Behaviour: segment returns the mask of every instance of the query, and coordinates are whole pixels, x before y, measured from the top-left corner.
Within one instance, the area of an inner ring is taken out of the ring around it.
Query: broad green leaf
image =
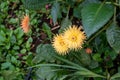
[[[101,28],[104,26],[102,25],[105,25],[109,20],[112,16],[114,11],[113,12],[113,7],[109,5],[102,4],[92,3],[94,4],[90,4],[84,7],[81,12],[82,16],[82,21],[85,32],[88,38],[97,31]]]
[[[74,8],[73,12],[73,16],[79,19],[81,19],[81,10],[82,8],[81,3],[79,6]]]
[[[53,56],[54,54],[55,56],[55,52],[52,46],[53,45],[47,44],[42,44],[38,45],[38,46],[36,50],[37,55],[35,57],[33,61],[33,62],[38,63],[42,61],[51,62],[55,60]]]
[[[49,39],[52,39],[52,35],[51,28],[49,27],[47,23],[43,23],[42,28],[43,26],[43,31],[47,34]]]
[[[51,15],[53,20],[53,23],[56,24],[58,16],[59,16],[60,12],[60,4],[57,2],[55,2],[52,7],[51,11]]]
[[[45,7],[45,5],[49,3],[55,1],[53,0],[24,0],[23,2],[25,7],[28,9],[35,10],[39,10],[44,7]]]
[[[63,32],[63,30],[70,26],[71,24],[72,26],[72,22],[68,19],[68,16],[65,16],[67,17],[63,19],[61,23],[61,29],[60,27],[59,32]]]
[[[120,73],[117,73],[115,74],[110,78],[111,80],[119,78],[120,80]]]
[[[89,77],[97,77],[106,78],[104,76],[97,74],[79,65],[70,61],[68,61],[68,60],[58,56],[55,56],[56,58],[74,67],[77,69],[78,69],[76,73],[74,74],[79,75],[81,75]]]
[[[98,0],[83,0],[85,1],[81,3],[82,6],[86,6],[92,3],[100,3],[100,1]]]
[[[40,79],[45,80],[52,80],[52,79],[55,74],[54,69],[51,69],[53,68],[48,66],[48,67],[43,66],[45,67],[40,67],[36,72],[36,74]]]
[[[68,64],[69,65],[65,65],[51,64],[39,64],[32,67],[48,66],[49,66],[53,67],[51,66],[56,67],[61,67],[69,69],[69,68],[75,70],[77,70],[77,73],[76,71],[74,75],[80,75],[90,77],[97,77],[106,78],[104,76],[97,74],[79,65],[70,61],[68,61],[68,60],[63,58],[56,55],[57,56],[53,56],[56,58]]]
[[[120,27],[116,26],[118,25],[114,23],[112,24],[111,25],[106,31],[106,35],[108,42],[113,49],[118,53],[120,52],[120,35],[119,37],[120,33]]]

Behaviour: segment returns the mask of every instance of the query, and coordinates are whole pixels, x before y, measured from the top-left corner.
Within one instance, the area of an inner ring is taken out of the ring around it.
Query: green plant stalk
[[[86,73],[85,73],[81,71],[78,71],[74,73],[77,75],[82,75],[87,77],[98,77],[106,79],[106,77],[92,72],[91,71],[87,72],[86,70]],[[89,75],[90,75],[91,76],[89,76]]]
[[[48,67],[46,66],[53,67],[60,67],[72,69],[77,70],[81,70],[77,67],[67,65],[63,65],[55,64],[39,64],[37,65],[35,65],[27,68],[29,69],[29,68],[42,67]]]
[[[116,22],[116,6],[114,6],[114,15],[113,20],[115,24]],[[115,1],[117,4],[117,0]]]
[[[107,4],[112,4],[116,6],[120,7],[120,4],[109,2],[104,2]]]
[[[105,27],[104,27],[99,31],[92,37],[85,43],[88,44],[96,37],[102,32],[107,29],[112,22],[114,20],[110,20],[108,24],[107,23]]]

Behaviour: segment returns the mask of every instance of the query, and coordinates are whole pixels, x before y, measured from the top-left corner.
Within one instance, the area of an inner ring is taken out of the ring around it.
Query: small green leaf
[[[53,23],[56,24],[58,16],[59,16],[60,12],[60,4],[56,2],[55,2],[52,7],[51,12],[52,20],[53,18]]]
[[[42,61],[50,62],[54,62],[54,60],[55,60],[53,56],[55,53],[54,49],[53,49],[52,45],[48,44],[43,44],[45,45],[41,44],[37,47],[36,52],[37,54],[34,59],[33,62],[38,63]]]
[[[31,36],[27,41],[25,47],[28,49],[30,49],[31,44],[33,40]]]
[[[17,60],[13,55],[11,58],[11,62],[15,64],[17,64]]]
[[[47,34],[50,40],[52,38],[52,34],[51,29],[48,25],[47,23],[43,23],[42,28],[43,26],[43,30],[46,34],[47,32]]]
[[[61,23],[61,28],[59,30],[60,33],[64,31],[64,29],[65,29],[71,25],[72,25],[72,23],[68,18],[68,16],[65,16],[67,17],[63,19]]]
[[[112,16],[114,11],[113,12],[113,7],[109,5],[102,4],[92,3],[94,4],[90,4],[84,7],[81,12],[82,16],[82,19],[83,25],[85,32],[86,33],[88,38],[97,31],[101,28],[104,26],[102,25],[105,25]]]
[[[26,53],[26,49],[23,49],[19,52],[23,53]]]
[[[89,66],[91,62],[91,60],[90,55],[86,53],[84,49],[83,49],[79,51],[79,53],[78,57],[81,63],[85,66]]]
[[[6,49],[10,49],[11,44],[9,43],[8,42],[6,46],[5,44]]]
[[[13,34],[10,38],[10,42],[13,44],[17,43],[16,42],[16,38]]]
[[[108,42],[112,48],[117,52],[115,53],[119,53],[120,51],[120,36],[119,38],[120,34],[120,27],[116,26],[118,25],[114,23],[106,30],[106,35]]]
[[[6,35],[4,31],[2,30],[0,30],[0,42],[3,41],[1,42],[5,41],[6,37],[4,36]]]
[[[9,69],[14,70],[15,68],[10,62],[6,62],[1,64],[1,69]]]
[[[93,58],[93,60],[100,62],[102,61],[101,55],[98,53],[97,53],[92,56]]]
[[[15,34],[17,39],[21,39],[24,34],[24,33],[21,28],[18,28],[14,30],[14,34]]]
[[[15,45],[13,48],[15,50],[19,50],[20,48],[20,47]]]
[[[16,18],[11,18],[9,21],[10,24],[16,24],[18,21],[18,19]]]
[[[93,69],[94,68],[98,67],[99,65],[97,61],[92,60],[89,66],[89,68]]]

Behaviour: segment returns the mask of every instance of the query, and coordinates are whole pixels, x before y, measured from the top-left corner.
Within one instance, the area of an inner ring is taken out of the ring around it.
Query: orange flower
[[[92,49],[88,48],[85,49],[85,50],[87,54],[91,54],[92,53]]]
[[[29,29],[30,29],[29,24],[29,16],[27,15],[25,16],[24,17],[21,22],[21,26],[24,32],[24,33],[28,33]]]

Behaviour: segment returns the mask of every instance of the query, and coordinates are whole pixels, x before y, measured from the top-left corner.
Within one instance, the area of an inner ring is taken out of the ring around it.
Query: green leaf
[[[89,68],[93,69],[94,68],[98,67],[99,65],[97,61],[92,60],[89,66]]]
[[[17,43],[16,42],[16,38],[13,34],[10,38],[10,42],[13,44]]]
[[[120,35],[119,37],[120,33],[120,27],[116,26],[118,25],[114,23],[112,24],[111,25],[106,31],[106,35],[108,42],[113,49],[118,53],[120,52]]]
[[[2,30],[0,30],[0,42],[3,41],[1,42],[5,41],[6,37],[5,36],[5,32]]]
[[[18,28],[14,30],[14,34],[15,34],[17,39],[21,39],[24,34],[24,33],[21,28]]]
[[[43,30],[46,34],[47,32],[47,34],[50,40],[51,38],[52,40],[52,34],[51,29],[48,25],[47,23],[43,23],[42,28],[43,26]]]
[[[71,66],[67,65],[63,65],[55,64],[39,64],[31,67],[34,67],[32,68],[36,67],[40,67],[43,66],[41,67],[46,66],[55,67],[59,67],[68,68],[70,69],[81,70],[77,67],[72,65],[73,66],[69,65]]]
[[[17,64],[18,61],[17,60],[13,55],[11,58],[11,62],[15,64]]]
[[[85,52],[86,51],[82,49],[81,51],[80,49],[79,59],[83,65],[88,66],[90,65],[91,61],[90,55]]]
[[[69,66],[70,65],[65,65],[51,64],[39,64],[31,67],[46,67],[44,66],[49,67],[49,66],[52,67],[58,67],[63,68],[61,67],[68,69],[66,70],[70,69],[72,70],[72,69],[77,71],[73,74],[79,76],[81,76],[79,75],[90,77],[97,77],[106,78],[104,76],[97,74],[79,65],[74,63],[62,58],[56,56],[56,58],[58,58],[67,63],[71,65]]]
[[[93,60],[98,61],[96,62],[101,62],[102,60],[101,55],[98,53],[97,53],[92,56]]]
[[[82,16],[83,28],[84,26],[85,33],[86,33],[88,38],[102,27],[104,26],[102,25],[105,25],[112,16],[114,11],[113,12],[113,7],[109,5],[102,4],[92,3],[94,4],[89,4],[89,5],[84,7],[81,12]]]
[[[20,48],[20,47],[15,45],[13,48],[15,50],[19,50]]]
[[[113,75],[110,79],[112,80],[118,78],[120,78],[120,73],[117,73]]]
[[[18,21],[18,19],[16,18],[11,18],[9,21],[10,24],[16,24]]]
[[[48,66],[48,67],[43,66],[45,67],[40,67],[36,72],[36,74],[40,79],[45,80],[52,80],[52,78],[53,78],[55,74],[54,69],[51,69],[53,68]]]
[[[44,7],[45,7],[45,5],[54,1],[55,0],[24,0],[23,2],[25,7],[28,9],[35,10],[39,10]]]
[[[14,71],[10,70],[4,70],[3,72],[2,70],[2,75],[4,79],[5,80],[15,80],[17,75],[18,74]]]
[[[25,47],[28,49],[30,49],[32,41],[33,41],[32,37],[29,37],[29,38],[26,43]]]
[[[53,23],[56,24],[58,16],[59,16],[60,12],[60,4],[57,2],[55,2],[52,7],[51,11],[51,15],[53,20]]]
[[[73,12],[73,16],[79,19],[81,19],[81,12],[82,6],[80,4],[79,6],[74,8]]]
[[[19,51],[23,54],[26,53],[26,49],[23,49]]]
[[[52,45],[48,44],[43,44],[45,45],[41,44],[37,47],[36,52],[37,54],[33,60],[33,62],[38,63],[42,61],[50,62],[54,62],[54,60],[55,60],[53,56],[55,53],[54,49],[53,49]]]
[[[6,62],[1,64],[1,69],[9,69],[14,70],[15,68],[10,62]]]
[[[72,23],[68,18],[68,16],[65,16],[67,17],[63,19],[61,23],[61,28],[59,30],[60,33],[64,31],[64,29],[65,29],[71,25],[72,25]]]
[[[79,75],[81,75],[87,77],[95,77],[106,78],[104,76],[97,74],[91,71],[86,71],[82,70],[84,71],[80,70],[82,71],[78,71],[74,74]]]

